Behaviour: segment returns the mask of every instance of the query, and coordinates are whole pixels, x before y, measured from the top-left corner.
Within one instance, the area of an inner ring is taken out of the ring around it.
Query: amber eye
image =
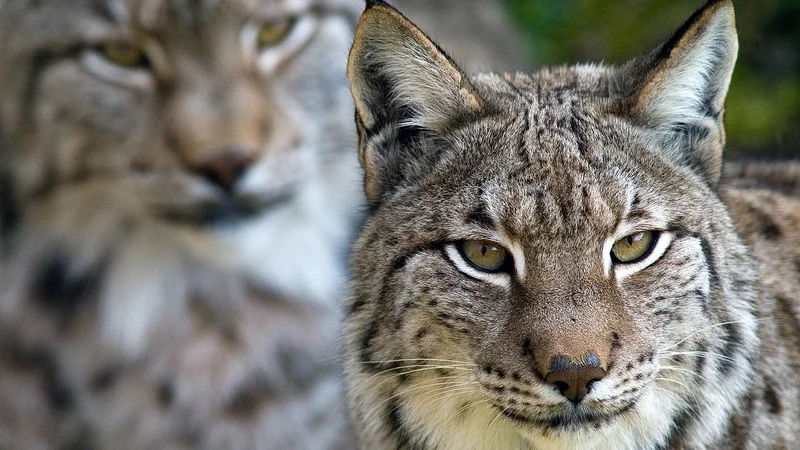
[[[614,243],[611,250],[615,262],[620,263],[631,263],[637,261],[649,253],[656,239],[656,232],[650,231],[642,231],[627,236]]]
[[[462,242],[461,246],[461,250],[466,259],[478,268],[484,271],[491,272],[499,272],[505,269],[509,258],[507,250],[503,247],[495,242],[487,240],[467,240]]]
[[[111,41],[101,44],[99,49],[103,56],[110,62],[117,65],[128,68],[139,67],[146,67],[148,63],[147,57],[141,48],[131,43]]]
[[[282,42],[290,33],[296,22],[295,18],[288,19],[271,22],[265,22],[259,27],[256,38],[257,40],[256,44],[259,51],[261,51],[274,46]]]

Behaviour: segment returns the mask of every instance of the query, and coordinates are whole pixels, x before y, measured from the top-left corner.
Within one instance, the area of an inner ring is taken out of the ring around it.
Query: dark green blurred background
[[[735,2],[740,45],[739,57],[728,98],[726,119],[728,142],[728,157],[769,159],[778,158],[800,158],[800,0],[739,0]],[[603,60],[607,63],[620,63],[647,50],[665,40],[698,8],[704,4],[705,0],[505,0],[511,16],[524,31],[535,66]]]

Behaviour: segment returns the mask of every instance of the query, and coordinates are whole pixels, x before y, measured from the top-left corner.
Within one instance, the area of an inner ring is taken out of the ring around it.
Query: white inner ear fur
[[[711,13],[702,29],[697,30],[689,29],[686,34],[696,33],[695,36],[683,36],[690,42],[680,43],[683,48],[676,48],[649,82],[642,106],[642,110],[647,120],[653,125],[681,122],[693,123],[703,119],[705,106],[710,93],[714,94],[712,100],[714,107],[721,111],[726,96],[738,50],[738,45],[732,8],[722,7]]]
[[[409,22],[396,13],[379,6],[367,11],[357,31],[356,40],[351,56],[349,72],[358,109],[366,127],[372,126],[374,119],[370,111],[370,91],[375,88],[367,77],[369,71],[363,69],[369,68],[387,78],[392,88],[390,101],[394,107],[409,107],[413,116],[403,121],[402,126],[416,126],[440,132],[452,119],[455,112],[466,110],[476,110],[480,108],[480,101],[463,75],[434,44]]]

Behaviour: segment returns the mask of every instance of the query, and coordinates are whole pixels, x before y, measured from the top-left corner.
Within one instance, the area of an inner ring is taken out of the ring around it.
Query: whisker
[[[675,356],[682,355],[700,357],[700,356],[717,358],[729,361],[730,362],[735,362],[735,359],[725,355],[713,352],[703,351],[688,351],[684,352],[671,352],[659,353],[659,356]]]
[[[674,366],[661,366],[660,369],[665,370],[669,370],[681,372],[689,374],[692,376],[695,376],[700,378],[708,382],[711,382],[708,378],[701,374],[685,368]]]
[[[357,389],[374,378],[387,373],[398,370],[409,368],[417,368],[414,370],[405,371],[395,374],[383,380],[378,381],[376,385],[377,386],[400,377],[427,370],[444,369],[472,371],[463,367],[440,366],[418,365],[411,365],[403,366],[387,369],[372,375],[361,381],[354,387],[350,389],[348,393],[339,401],[329,417],[329,420],[333,418],[338,410],[355,391]]]
[[[681,386],[688,391],[690,391],[690,389],[688,386],[681,382],[679,382],[673,379],[661,377],[655,377],[654,380],[658,380],[670,382],[677,384]]]
[[[504,418],[504,415],[503,415],[510,405],[509,405],[504,408],[491,420],[483,434],[482,438],[486,436],[486,434],[491,428],[494,422],[500,418]],[[495,430],[495,436],[499,430],[499,427],[498,430]]]
[[[719,323],[703,328],[692,333],[688,335],[674,344],[664,348],[660,349],[659,351],[667,350],[676,346],[691,338],[691,337],[714,328],[722,326],[740,323],[746,323],[752,320],[758,321],[763,319],[756,318],[751,319],[731,321]]]
[[[383,364],[401,362],[415,361],[436,362],[444,362],[451,363],[455,365],[463,366],[467,367],[475,367],[476,364],[464,361],[430,358],[408,358],[406,359],[382,360],[361,362],[368,364]]]
[[[434,383],[421,383],[420,385],[412,386],[406,389],[399,390],[393,395],[382,401],[370,409],[369,415],[375,414],[382,406],[396,398],[417,391],[427,388],[434,388],[430,394],[432,395],[443,392],[447,393],[449,389],[465,387],[473,383],[473,381],[469,381],[460,383],[454,383],[453,381],[449,381]],[[429,381],[437,381],[436,379]]]

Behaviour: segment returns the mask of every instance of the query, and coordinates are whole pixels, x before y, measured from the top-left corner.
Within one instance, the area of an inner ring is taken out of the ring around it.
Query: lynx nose
[[[208,179],[226,190],[230,190],[243,174],[248,166],[252,163],[252,156],[247,152],[237,147],[228,147],[206,159],[198,167],[198,171]]]
[[[568,399],[574,404],[579,403],[589,392],[593,383],[602,379],[606,375],[606,371],[602,367],[599,359],[596,354],[590,353],[581,361],[572,360],[563,355],[559,355],[553,358],[549,372],[545,378],[546,382],[554,386]]]

